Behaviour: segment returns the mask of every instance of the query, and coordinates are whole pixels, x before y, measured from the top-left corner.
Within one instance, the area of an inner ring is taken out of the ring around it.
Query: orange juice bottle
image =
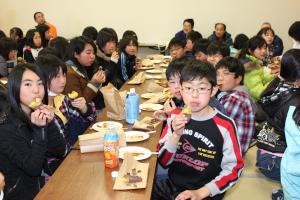
[[[114,127],[113,123],[109,123],[109,131],[104,134],[104,159],[105,167],[110,168],[114,168],[118,167],[119,161],[119,157],[118,153],[119,147],[119,140],[117,132],[114,131]]]

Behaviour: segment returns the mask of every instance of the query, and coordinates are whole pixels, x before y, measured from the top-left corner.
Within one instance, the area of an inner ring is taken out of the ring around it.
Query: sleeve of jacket
[[[68,68],[68,71],[66,83],[67,83],[65,88],[64,90],[64,94],[67,94],[73,92],[71,91],[75,91],[78,92],[78,96],[80,97],[84,97],[89,104],[95,96],[96,96],[99,89],[98,87],[88,82],[87,83],[87,84],[83,86],[80,84],[82,84],[80,79],[82,78],[78,75],[73,70],[69,70]]]
[[[269,85],[272,81],[272,79],[273,81],[275,77],[273,76],[275,75],[273,75],[268,72],[264,70],[263,69],[264,74],[263,75],[263,82],[265,85]]]
[[[221,163],[221,170],[220,174],[207,184],[206,184],[211,194],[211,196],[215,196],[216,194],[223,193],[235,184],[240,176],[243,169],[244,165],[239,145],[237,134],[237,130],[233,121],[231,123],[227,123],[226,127],[220,128],[220,131],[223,136],[224,141],[223,146],[223,157]]]
[[[14,129],[10,127],[2,127],[0,131],[1,131],[0,138],[0,150],[1,154],[5,155],[9,160],[17,166],[23,171],[30,176],[40,176],[41,172],[44,161],[46,157],[47,145],[47,139],[41,136],[45,130],[39,127],[33,129],[33,134],[39,135],[31,141],[27,140],[25,136],[21,136],[16,137],[15,135],[22,135],[22,132],[28,131],[28,129],[18,128]]]
[[[58,128],[55,124],[56,123],[52,122],[48,124],[47,129],[47,140],[48,138],[47,146],[47,150],[50,155],[57,157],[64,157],[67,151],[66,144],[66,142],[63,135],[60,132]]]
[[[264,69],[261,67],[256,67],[256,68],[251,70],[251,71],[245,73],[244,82],[245,85],[248,89],[251,96],[257,101],[262,93],[267,87],[274,77],[270,75],[264,74]]]
[[[85,122],[93,122],[96,118],[96,110],[95,105],[93,102],[89,103],[87,103],[87,109],[86,113],[81,113],[80,110],[72,106],[71,101],[68,96],[65,96],[64,101],[66,102],[68,114],[70,118],[73,118],[80,123],[80,122],[84,123]]]
[[[169,141],[173,133],[171,126],[172,119],[172,115],[177,114],[178,114],[182,111],[179,109],[174,109],[169,115],[168,120],[167,118],[167,123],[160,138],[158,145],[158,149],[159,153],[158,156],[158,160],[162,167],[164,168],[168,168],[171,163],[172,163],[177,150],[177,146],[171,145]]]

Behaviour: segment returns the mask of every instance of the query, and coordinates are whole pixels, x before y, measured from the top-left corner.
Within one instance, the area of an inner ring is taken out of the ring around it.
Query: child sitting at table
[[[36,63],[39,67],[43,73],[47,82],[48,91],[48,104],[54,107],[54,111],[55,115],[54,120],[60,131],[65,137],[69,147],[70,147],[76,142],[78,135],[82,134],[89,125],[95,120],[96,116],[96,110],[93,102],[87,103],[84,97],[78,97],[70,95],[64,95],[63,93],[66,83],[66,78],[67,68],[64,62],[54,55],[46,54],[37,58]],[[69,126],[70,120],[76,121],[72,125],[76,125],[76,128]]]
[[[164,104],[164,110],[159,110],[154,112],[154,117],[159,120],[163,121],[167,120],[168,114],[173,110],[177,108],[181,110],[184,106],[184,102],[183,102],[180,90],[180,80],[181,72],[183,68],[187,63],[191,62],[192,59],[188,57],[182,57],[171,62],[168,67],[166,71],[166,76],[168,83],[169,90],[171,95],[173,95],[168,98]],[[167,178],[167,170],[162,168],[160,164],[157,165],[156,179],[158,180],[162,180]],[[162,136],[166,134],[167,130],[166,125],[162,132]]]
[[[207,49],[211,42],[207,39],[200,39],[196,41],[195,41],[192,51],[193,54],[196,60],[203,61],[207,61]]]
[[[172,60],[174,60],[185,56],[185,50],[186,42],[182,40],[177,37],[173,37],[175,38],[172,38],[168,45],[168,49],[172,58]]]
[[[84,97],[74,97],[70,95],[66,95],[62,94],[64,90],[66,83],[66,78],[67,68],[64,62],[57,57],[50,54],[46,54],[37,58],[36,63],[39,67],[43,74],[47,82],[48,94],[48,104],[54,108],[54,121],[60,132],[64,137],[67,143],[67,151],[69,151],[74,143],[77,141],[78,135],[82,134],[96,118],[96,111],[94,103],[87,104]],[[63,160],[57,158],[49,157],[48,160],[49,169],[44,172],[47,174],[46,177],[53,174],[61,162]]]
[[[224,42],[220,41],[213,41],[215,42],[210,42],[212,43],[208,46],[207,51],[208,56],[207,57],[207,61],[213,65],[215,67],[218,62],[223,58],[227,56],[230,56],[230,50],[229,48]]]
[[[170,113],[175,115],[172,121],[172,128],[168,128],[169,135],[165,142],[159,147],[159,151],[158,160],[163,167],[169,168],[168,179],[159,182],[155,185],[152,197],[153,200],[160,199],[205,199],[222,199],[224,192],[234,185],[238,179],[244,166],[238,141],[236,127],[234,121],[210,106],[209,105],[210,98],[214,96],[218,89],[216,86],[216,71],[212,66],[204,62],[195,61],[185,66],[182,71],[180,80],[182,96],[185,103],[191,110],[191,117],[181,114],[181,110],[177,109]]]
[[[255,128],[255,110],[254,103],[246,88],[243,84],[243,80],[245,71],[242,63],[238,59],[230,57],[226,57],[220,60],[216,66],[217,74],[217,82],[219,89],[222,93],[220,93],[218,97],[221,103],[225,108],[230,116],[235,122],[237,126],[238,133],[239,139],[241,146],[241,150],[243,155],[247,152],[253,136]]]
[[[182,99],[181,92],[180,87],[181,89],[180,82],[181,72],[184,66],[188,64],[194,60],[195,59],[193,59],[189,57],[182,57],[171,62],[168,67],[166,71],[166,77],[168,82],[169,90],[172,98],[168,98],[164,104],[164,109],[163,111],[161,110],[154,112],[154,117],[159,120],[163,121],[167,120],[167,117],[171,117],[169,115],[173,109],[181,109],[185,107],[184,103]],[[209,103],[210,105],[211,106],[216,108],[223,113],[227,115],[225,108],[221,105],[219,101],[214,98],[212,98]],[[166,131],[166,126],[162,133],[162,137]]]
[[[26,39],[25,46],[23,50],[23,54],[24,58],[25,61],[30,63],[34,63],[34,62],[37,57],[39,52],[43,49],[41,37],[40,33],[35,29],[31,29],[27,31],[26,35]]]
[[[71,39],[70,43],[69,52],[69,56],[70,60],[66,62],[68,68],[67,75],[67,79],[64,94],[72,93],[72,91],[76,91],[79,97],[83,96],[88,103],[94,101],[97,111],[98,109],[99,111],[105,107],[104,100],[103,96],[100,89],[106,81],[106,74],[102,67],[99,66],[95,61],[96,53],[97,49],[93,41],[81,36]]]
[[[4,37],[0,39],[0,78],[3,77],[7,77],[10,72],[16,64],[17,62],[17,45],[12,39],[5,37]]]
[[[184,102],[183,102],[180,90],[180,75],[183,68],[187,63],[191,61],[191,58],[186,57],[182,57],[171,62],[167,68],[165,73],[168,83],[168,85],[170,96],[166,101],[164,104],[164,109],[163,111],[161,110],[154,112],[154,117],[159,120],[163,121],[167,119],[167,115],[173,110],[177,108],[180,109],[184,107]]]
[[[187,36],[185,51],[186,56],[191,57],[193,56],[192,51],[194,45],[196,41],[203,38],[201,34],[201,33],[198,32],[198,31],[194,31],[190,33]]]
[[[43,185],[43,180],[41,176],[42,172],[49,167],[45,161],[48,155],[59,158],[65,156],[66,150],[66,145],[65,140],[55,124],[53,119],[54,115],[52,107],[48,105],[48,97],[46,83],[42,74],[37,66],[29,63],[17,65],[12,71],[8,78],[8,97],[7,101],[1,102],[1,106],[6,105],[6,112],[0,115],[0,171],[5,175],[5,184],[4,193],[7,200],[30,200],[34,198]]]
[[[141,59],[138,59],[136,55],[137,54],[138,46],[138,42],[136,38],[132,36],[128,36],[126,37],[121,39],[120,44],[119,42],[120,56],[118,63],[118,70],[117,68],[118,77],[120,80],[120,84],[116,86],[119,90],[121,88],[124,83],[134,75],[134,73],[142,67]]]

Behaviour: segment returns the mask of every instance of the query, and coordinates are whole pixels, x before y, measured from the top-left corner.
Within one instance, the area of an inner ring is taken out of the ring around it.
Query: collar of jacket
[[[80,72],[77,67],[73,66],[71,68],[80,76],[84,78],[84,79],[88,79],[85,75]]]
[[[111,59],[111,57],[107,56],[104,52],[99,49],[97,49],[97,56],[105,60],[106,61],[110,61]]]
[[[261,61],[255,57],[250,55],[246,54],[246,58],[242,60],[242,63],[244,63],[244,67],[246,72],[253,70],[255,68],[257,68],[262,67],[262,63],[263,65],[262,61]]]
[[[225,41],[232,36],[231,35],[231,34],[225,31],[225,32],[222,37],[222,40]],[[219,39],[216,35],[215,31],[214,30],[213,34],[215,38],[215,39]]]

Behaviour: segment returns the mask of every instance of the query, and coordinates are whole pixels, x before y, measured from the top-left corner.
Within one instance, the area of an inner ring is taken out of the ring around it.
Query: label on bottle
[[[118,143],[118,137],[117,133],[106,133],[104,136],[104,157],[105,167],[110,168],[114,168],[118,167],[119,162],[118,149],[119,144]]]

